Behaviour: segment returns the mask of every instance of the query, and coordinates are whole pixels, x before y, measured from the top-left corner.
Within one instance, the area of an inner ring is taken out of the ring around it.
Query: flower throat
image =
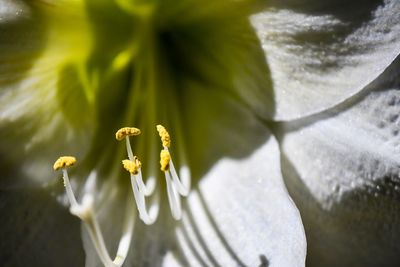
[[[115,259],[111,260],[105,245],[104,239],[93,208],[94,196],[89,193],[85,194],[82,199],[82,203],[79,203],[76,198],[71,185],[67,169],[76,163],[76,158],[71,156],[61,156],[53,165],[54,170],[62,170],[64,183],[68,200],[70,204],[70,212],[82,220],[89,234],[99,256],[105,266],[121,266],[126,258],[132,237],[133,223],[128,224],[126,233],[122,236]],[[130,173],[130,179],[133,193],[140,219],[147,225],[153,224],[157,218],[159,210],[159,196],[148,212],[146,205],[146,198],[152,195],[155,191],[155,184],[154,177],[150,177],[145,184],[142,177],[142,164],[138,157],[134,155],[131,147],[130,138],[141,134],[140,129],[132,127],[125,127],[120,129],[116,132],[115,136],[118,141],[125,141],[128,159],[122,160],[123,168]],[[182,167],[179,173],[182,180],[179,177],[175,168],[169,149],[171,145],[171,139],[167,130],[161,125],[157,125],[156,128],[161,139],[162,147],[160,154],[160,169],[164,174],[166,180],[168,200],[173,218],[180,221],[182,215],[181,196],[188,196],[190,189],[191,177],[188,167]]]
[[[247,81],[247,73],[253,71],[245,65],[252,60],[255,49],[259,49],[259,42],[247,18],[253,11],[253,1],[214,0],[210,1],[196,0],[163,1],[157,0],[143,1],[117,0],[113,1],[86,1],[84,8],[87,14],[91,32],[90,42],[79,42],[91,52],[80,66],[70,61],[62,70],[60,84],[57,92],[61,108],[67,122],[82,132],[93,132],[92,143],[81,167],[92,170],[85,183],[89,184],[98,171],[102,177],[110,177],[119,184],[129,184],[119,173],[124,169],[128,172],[133,195],[140,220],[147,225],[154,224],[158,217],[160,204],[160,190],[166,190],[172,217],[178,221],[182,216],[181,198],[189,195],[191,183],[191,174],[186,150],[188,131],[201,132],[189,128],[195,124],[209,123],[209,117],[188,125],[191,114],[185,114],[185,98],[190,91],[220,89],[229,96],[248,98],[245,90],[240,90],[241,80]],[[70,206],[70,212],[81,219],[104,266],[121,266],[127,256],[132,237],[135,213],[127,210],[116,257],[112,259],[108,253],[93,205],[99,201],[92,193],[84,193],[79,203],[75,195],[66,170],[77,162],[74,157],[67,156],[57,159],[53,169],[62,171],[66,193]],[[133,125],[137,127],[125,127],[118,130],[115,135],[116,139],[125,143],[127,158],[123,148],[119,149],[111,142],[112,131],[124,125]],[[72,77],[80,88],[65,86]],[[167,188],[161,188],[159,178],[164,175]],[[168,127],[176,143],[172,142],[169,132],[162,124]],[[148,209],[146,202],[149,198],[151,202]],[[157,132],[161,140],[161,147],[158,140]],[[122,160],[122,167],[117,163]]]

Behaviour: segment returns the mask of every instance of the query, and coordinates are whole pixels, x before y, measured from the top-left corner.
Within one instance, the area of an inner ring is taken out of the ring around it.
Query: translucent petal
[[[42,2],[37,2],[23,5],[16,2],[9,7],[10,1],[1,4],[1,12],[8,12],[0,22],[0,148],[0,156],[10,162],[19,162],[18,168],[29,174],[31,179],[40,183],[47,181],[53,173],[49,172],[49,164],[62,153],[74,153],[81,158],[88,144],[87,139],[91,134],[90,129],[84,128],[77,129],[77,123],[72,123],[70,118],[84,120],[90,117],[90,113],[84,101],[75,101],[76,93],[84,90],[84,84],[78,74],[79,66],[83,67],[84,60],[90,46],[89,36],[87,32],[88,28],[84,17],[83,8],[78,2],[65,3],[61,2],[55,5]],[[77,116],[77,110],[85,112]],[[64,66],[70,66],[66,72]],[[76,28],[81,28],[78,34]],[[76,47],[76,43],[82,44]]]
[[[329,108],[343,101],[358,92],[381,74],[400,52],[400,6],[396,0],[380,1],[353,1],[349,3],[337,0],[323,1],[274,1],[268,2],[270,9],[252,17],[252,22],[256,29],[266,54],[266,58],[269,64],[274,86],[276,107],[275,120],[289,120],[312,114]]]
[[[111,179],[106,179],[102,186],[95,189],[95,213],[109,254],[113,260],[116,256],[118,245],[122,236],[123,228],[125,221],[129,216],[133,216],[134,220],[131,244],[130,245],[127,256],[122,266],[141,266],[144,264],[151,266],[157,266],[162,262],[167,249],[171,244],[166,243],[169,234],[168,216],[169,210],[167,202],[161,203],[162,207],[162,216],[152,225],[146,225],[140,220],[132,193],[130,186],[122,186]],[[82,223],[81,232],[86,258],[85,267],[103,266],[86,229]],[[124,178],[129,179],[129,176]]]
[[[126,205],[129,205],[132,209],[128,212],[135,212],[134,208],[127,200],[126,202],[127,191],[122,192],[113,181],[107,181],[102,188],[98,188],[94,191],[96,196],[95,201],[95,217],[98,222],[109,254],[113,260],[117,251],[118,244],[122,235],[122,229],[125,216],[130,216],[126,212]],[[103,265],[96,251],[92,241],[84,224],[82,222],[81,226],[81,230],[83,245],[86,256],[85,266],[88,267],[103,266]],[[133,204],[133,199],[131,199],[131,200]]]
[[[125,266],[157,265],[164,266],[198,266],[200,262],[186,242],[196,243],[197,253],[203,255],[209,265],[234,266],[239,265],[304,266],[306,247],[304,232],[298,211],[288,195],[280,173],[279,150],[276,142],[262,123],[250,112],[234,99],[218,90],[205,90],[197,82],[187,82],[185,88],[190,88],[184,94],[181,109],[190,108],[190,113],[184,111],[180,114],[183,121],[191,121],[190,127],[184,127],[184,139],[173,138],[173,144],[186,141],[191,170],[194,178],[194,188],[183,210],[184,216],[182,222],[177,222],[171,218],[165,192],[165,185],[160,184],[158,188],[162,196],[159,218],[154,225],[146,226],[138,219],[136,220],[132,246]],[[125,194],[121,192],[114,196],[113,191],[119,187],[105,179],[104,192],[100,194],[105,197],[98,208],[100,221],[110,253],[113,255],[118,237],[121,216],[120,212],[126,201],[116,196]],[[100,263],[84,231],[83,238],[87,255],[87,266],[96,266]],[[187,231],[187,240],[184,236]],[[248,250],[243,250],[244,245]]]
[[[283,131],[281,143],[283,155],[282,167],[284,176],[290,192],[300,209],[305,226],[308,240],[308,261],[311,266],[394,266],[399,262],[400,210],[398,203],[400,196],[400,141],[399,137],[400,127],[400,81],[399,77],[400,63],[398,58],[381,76],[368,87],[366,92],[344,103],[337,108],[309,118],[279,125]]]

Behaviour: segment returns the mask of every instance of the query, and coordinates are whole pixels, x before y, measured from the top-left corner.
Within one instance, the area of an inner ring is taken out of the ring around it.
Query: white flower
[[[127,0],[107,1],[4,1],[0,3],[0,149],[2,217],[0,257],[5,265],[26,266],[68,266],[83,265],[83,249],[87,266],[102,266],[86,230],[82,228],[82,249],[77,219],[56,203],[68,204],[63,194],[62,182],[51,171],[52,162],[60,155],[76,155],[78,162],[70,174],[73,190],[80,203],[89,193],[93,198],[94,211],[110,254],[114,257],[125,219],[136,215],[131,244],[124,266],[299,266],[305,265],[307,237],[307,266],[389,266],[398,264],[399,210],[399,119],[400,100],[397,57],[400,51],[400,6],[396,0],[345,3],[341,1],[270,1],[266,4],[243,1],[131,1]],[[157,176],[156,189],[160,197],[159,216],[153,225],[144,225],[137,215],[128,174],[122,168],[121,161],[127,157],[124,147],[113,138],[115,131],[122,126],[141,127],[142,135],[132,140],[133,149],[142,162],[144,176]],[[168,127],[172,140],[171,153],[177,166],[188,166],[192,174],[192,189],[182,208],[182,220],[175,221],[171,216],[161,171],[157,172],[160,147],[155,126],[160,123]],[[286,191],[286,186],[300,211],[301,216]]]

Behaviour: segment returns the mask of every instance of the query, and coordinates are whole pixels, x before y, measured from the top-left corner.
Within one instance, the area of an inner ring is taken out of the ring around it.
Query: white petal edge
[[[262,43],[271,72],[274,86],[276,109],[274,120],[292,120],[330,108],[357,93],[382,73],[400,52],[400,6],[397,0],[385,0],[381,5],[377,6],[362,2],[350,5],[346,7],[333,1],[329,1],[322,5],[316,1],[295,5],[291,5],[284,2],[276,4],[272,2],[268,4],[275,7],[253,16],[251,20]]]
[[[368,88],[368,92],[334,109],[322,114],[290,123],[282,123],[283,137],[281,145],[284,158],[282,162],[284,176],[290,192],[301,211],[306,230],[309,246],[308,260],[311,266],[381,266],[391,266],[399,261],[398,254],[400,247],[397,241],[400,235],[400,209],[397,202],[400,197],[400,183],[399,179],[400,167],[400,79],[400,60],[398,59]]]

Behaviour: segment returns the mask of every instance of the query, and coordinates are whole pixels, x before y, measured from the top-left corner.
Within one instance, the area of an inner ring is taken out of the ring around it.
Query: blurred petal
[[[87,140],[90,135],[90,127],[78,130],[68,117],[74,116],[75,121],[86,119],[90,114],[83,101],[76,101],[76,95],[83,91],[82,77],[78,77],[78,66],[83,64],[84,59],[90,45],[83,8],[78,2],[61,2],[56,5],[38,1],[19,5],[19,0],[7,8],[12,1],[6,1],[0,6],[8,12],[4,19],[0,20],[0,145],[0,156],[11,162],[19,162],[18,167],[33,180],[40,183],[47,181],[52,174],[48,164],[61,153],[73,153],[80,158],[88,144]],[[19,8],[10,8],[17,4]],[[14,9],[18,10],[10,16]],[[80,116],[75,115],[81,110]],[[77,33],[76,28],[81,29]]]
[[[367,88],[367,92],[342,104],[336,109],[302,120],[280,124],[283,130],[282,143],[283,160],[282,169],[290,192],[299,206],[305,225],[308,241],[308,261],[311,266],[397,266],[400,261],[400,246],[398,240],[400,236],[400,206],[398,205],[400,197],[400,122],[399,118],[400,110],[400,62],[398,58],[382,75]]]
[[[180,263],[185,266],[304,266],[306,247],[304,232],[298,211],[287,192],[281,176],[279,152],[277,142],[270,134],[267,128],[237,102],[216,90],[206,91],[192,85],[191,91],[186,94],[185,104],[191,107],[190,119],[196,122],[188,131],[192,133],[189,141],[198,139],[197,144],[190,153],[194,168],[193,176],[198,183],[189,198],[185,208],[183,220],[176,230],[180,255]],[[204,138],[210,135],[214,138]]]
[[[358,92],[381,74],[400,52],[400,5],[397,0],[375,1],[354,1],[350,3],[338,0],[322,1],[289,1],[272,1],[268,3],[272,8],[252,17],[252,21],[262,42],[270,68],[275,89],[276,111],[274,120],[289,120],[312,114],[329,108],[343,101]]]
[[[122,235],[123,220],[128,216],[126,206],[127,204],[131,207],[130,212],[135,212],[134,207],[124,199],[126,192],[123,193],[119,190],[118,185],[111,185],[112,181],[109,181],[103,184],[102,190],[96,191],[96,212],[95,216],[98,222],[107,248],[111,258],[114,259],[116,255],[118,243]],[[82,222],[81,226],[81,230],[83,245],[86,256],[85,266],[88,267],[103,266],[103,265],[95,249],[92,241],[86,228]]]
[[[167,253],[163,260],[162,266],[171,267],[183,267],[186,265],[182,265],[174,255],[174,254],[170,252],[168,253]]]
[[[157,266],[161,264],[168,247],[171,245],[167,243],[169,230],[171,221],[168,221],[169,211],[167,200],[161,203],[161,215],[154,225],[146,225],[141,221],[137,215],[137,210],[130,185],[126,184],[122,186],[111,179],[106,179],[101,188],[97,188],[95,204],[96,216],[108,251],[111,259],[115,258],[120,240],[123,234],[123,228],[131,215],[133,218],[133,229],[131,242],[129,250],[123,266]],[[83,245],[86,256],[85,267],[101,267],[103,265],[95,249],[92,241],[84,224],[82,223],[81,230]],[[149,208],[152,203],[151,199],[147,199]],[[129,174],[127,177],[122,177],[129,181]]]
[[[1,215],[0,230],[1,241],[0,244],[0,256],[2,266],[82,266],[84,262],[84,255],[79,234],[79,221],[75,217],[71,216],[67,209],[63,207],[46,191],[42,189],[32,190],[14,190],[0,191],[0,211]]]

